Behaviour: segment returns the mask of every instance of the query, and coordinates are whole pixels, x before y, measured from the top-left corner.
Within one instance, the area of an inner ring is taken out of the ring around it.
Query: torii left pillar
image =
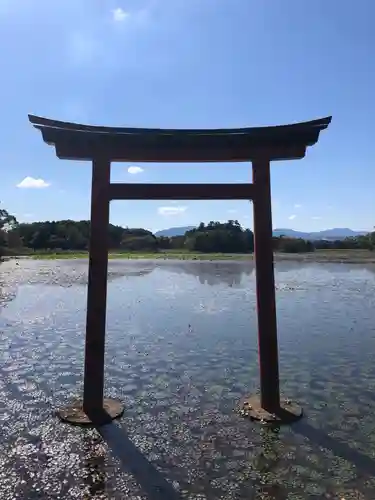
[[[97,158],[92,161],[91,215],[87,300],[86,337],[85,349],[83,401],[77,400],[73,404],[58,411],[58,416],[64,421],[75,424],[86,424],[102,425],[122,415],[124,408],[120,401],[104,397],[104,369],[106,321],[108,258],[108,234],[110,203],[110,176],[111,162],[106,158]]]

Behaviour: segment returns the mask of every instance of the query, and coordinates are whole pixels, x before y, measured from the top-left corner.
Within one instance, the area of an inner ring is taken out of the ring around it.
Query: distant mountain
[[[174,227],[158,231],[155,234],[155,236],[160,237],[162,236],[167,237],[180,236],[184,235],[187,231],[194,229],[195,229],[195,226],[187,226],[183,227]]]
[[[363,235],[368,233],[365,231],[354,231],[348,228],[336,228],[324,230],[317,232],[303,232],[297,231],[290,229],[283,228],[279,229],[275,229],[272,234],[277,237],[283,235],[289,237],[298,238],[302,238],[308,240],[317,240],[326,239],[330,240],[335,239],[344,239],[348,237],[353,237]]]
[[[338,240],[367,234],[367,231],[355,231],[349,228],[335,228],[324,230],[317,232],[303,232],[285,228],[278,228],[273,231],[273,235],[277,237],[283,235],[287,237],[300,238],[308,240],[319,240],[323,239],[332,240]],[[186,231],[192,230],[196,226],[187,226],[183,227],[174,227],[162,230],[155,233],[157,237],[161,236],[168,237],[179,236],[184,235]]]
[[[359,236],[361,235],[368,234],[368,232],[364,231],[353,231],[352,229],[348,228],[332,228],[334,229],[324,230],[318,233],[311,233],[314,234],[320,234],[322,238],[330,238],[351,237]]]

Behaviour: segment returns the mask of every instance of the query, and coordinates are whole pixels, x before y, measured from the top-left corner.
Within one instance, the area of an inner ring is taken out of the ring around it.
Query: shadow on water
[[[259,473],[258,480],[253,481],[252,494],[252,498],[262,498],[267,494],[267,498],[271,498],[275,500],[288,500],[288,493],[286,488],[280,484],[275,482],[268,484],[263,479],[263,475],[269,475],[274,474],[276,478],[279,465],[283,458],[284,454],[281,447],[280,432],[280,426],[266,426],[260,429],[261,437],[261,450],[254,464],[254,468]],[[248,488],[245,483],[240,489],[241,498],[248,498]],[[257,496],[259,493],[260,497]]]
[[[94,439],[93,441],[92,437],[83,435],[83,448],[84,454],[83,467],[86,471],[85,477],[85,481],[89,489],[90,494],[93,495],[104,493],[106,488],[105,458],[104,454],[99,452],[97,448],[100,443],[100,438]]]
[[[125,472],[130,472],[147,495],[150,500],[181,500],[181,496],[168,482],[165,478],[146,458],[131,441],[125,431],[116,424],[112,422],[106,425],[96,428],[98,432],[116,458],[120,460]],[[335,455],[354,465],[359,473],[375,476],[375,460],[331,437],[323,431],[312,426],[304,420],[292,426],[293,432],[306,438],[314,444],[331,451]],[[256,467],[259,473],[269,474],[277,471],[278,465],[283,457],[283,452],[277,445],[279,441],[279,427],[267,427],[262,430],[262,451],[257,460]],[[278,500],[286,500],[288,496],[287,490],[280,484],[267,485],[262,482],[254,481],[251,494],[255,495],[257,491],[269,495]],[[249,498],[255,498],[254,496],[249,497],[249,487],[244,485],[244,491],[239,492]],[[96,492],[100,491],[97,485]]]
[[[147,495],[150,500],[179,500],[183,498],[156,468],[141,452],[131,441],[126,432],[113,422],[109,422],[111,423],[95,428],[105,442],[113,454],[120,462],[125,472],[130,472]],[[104,418],[111,419],[103,409]]]
[[[367,474],[371,477],[375,476],[375,460],[359,451],[352,448],[346,444],[328,435],[322,430],[312,426],[306,420],[302,420],[299,422],[294,424],[292,428],[293,432],[306,438],[314,444],[331,451],[335,455],[354,465],[359,473]]]

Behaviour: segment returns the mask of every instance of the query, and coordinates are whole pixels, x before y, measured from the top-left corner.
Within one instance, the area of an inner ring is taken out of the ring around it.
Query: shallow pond
[[[87,261],[42,261],[23,260],[3,263],[0,267],[0,424],[0,499],[107,499],[295,499],[318,498],[375,499],[375,267],[344,264],[319,264],[277,263],[276,273],[281,385],[282,393],[302,403],[306,416],[294,426],[272,429],[241,419],[233,410],[240,397],[259,390],[254,271],[252,262],[110,261],[108,295],[106,370],[106,395],[122,399],[126,408],[123,419],[100,430],[77,428],[58,422],[53,411],[81,392],[85,325]]]

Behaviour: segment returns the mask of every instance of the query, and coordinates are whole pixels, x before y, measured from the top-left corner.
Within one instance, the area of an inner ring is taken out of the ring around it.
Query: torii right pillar
[[[253,205],[254,229],[254,243],[256,278],[256,288],[258,327],[259,361],[260,375],[260,395],[254,395],[243,399],[240,408],[241,414],[255,420],[259,420],[263,423],[291,423],[302,417],[303,412],[301,407],[289,400],[280,398],[279,370],[275,289],[272,216],[271,199],[270,164],[269,159],[260,159],[252,162],[254,192]]]

